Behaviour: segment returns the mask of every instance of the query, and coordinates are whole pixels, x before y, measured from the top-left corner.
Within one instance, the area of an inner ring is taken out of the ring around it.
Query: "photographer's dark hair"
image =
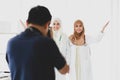
[[[51,15],[49,11],[46,7],[42,6],[37,5],[39,6],[34,7],[29,11],[28,20],[27,21],[29,25],[29,23],[36,24],[42,26],[47,22],[50,21],[52,16]]]

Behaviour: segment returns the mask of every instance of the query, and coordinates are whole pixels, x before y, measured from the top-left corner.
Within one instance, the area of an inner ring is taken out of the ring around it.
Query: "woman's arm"
[[[103,27],[101,31],[103,33],[105,29],[109,23],[109,20]]]
[[[70,64],[71,60],[70,62],[71,58],[71,54],[70,41],[68,37],[67,36],[66,47],[66,60],[68,65],[70,65]]]
[[[19,19],[19,20],[21,24],[24,28],[25,29],[28,27],[23,23],[21,19]]]
[[[86,42],[88,45],[99,42],[101,41],[104,35],[104,31],[108,24],[109,24],[109,20],[103,27],[100,33],[98,34],[94,37],[86,35],[85,38],[86,38]]]

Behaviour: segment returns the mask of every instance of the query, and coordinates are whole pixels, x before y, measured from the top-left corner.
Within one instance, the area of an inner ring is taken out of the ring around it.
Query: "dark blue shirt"
[[[55,80],[55,77],[54,68],[55,66],[58,70],[62,68],[63,68],[66,62],[62,55],[61,54],[58,48],[53,40],[47,37],[43,37],[42,35],[37,29],[33,28],[29,28],[25,30],[25,31],[9,40],[7,47],[6,58],[7,61],[10,69],[11,75],[11,80]]]

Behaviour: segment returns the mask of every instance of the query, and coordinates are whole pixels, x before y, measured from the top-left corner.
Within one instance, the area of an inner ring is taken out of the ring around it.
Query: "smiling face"
[[[60,27],[60,22],[56,20],[53,22],[53,27],[54,31],[58,31],[59,30],[61,26]]]
[[[84,31],[83,23],[79,20],[75,22],[74,25],[74,31],[79,34],[80,33]]]

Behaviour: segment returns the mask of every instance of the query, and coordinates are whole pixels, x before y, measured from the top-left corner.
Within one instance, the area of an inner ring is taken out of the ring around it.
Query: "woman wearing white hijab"
[[[70,64],[69,79],[67,80],[93,80],[92,75],[91,61],[90,54],[91,54],[90,51],[90,46],[88,45],[101,41],[102,38],[104,34],[103,35],[104,31],[104,30],[107,26],[109,22],[109,21],[104,25],[100,33],[94,38],[85,34],[85,31],[83,22],[80,20],[76,20],[74,23],[74,30],[73,34],[71,34],[69,38],[70,42],[71,49],[70,49],[71,51]]]
[[[64,33],[63,33],[61,25],[61,20],[59,18],[55,18],[53,21],[52,26],[53,34],[53,38],[57,45],[62,55],[63,55],[67,62],[67,64],[69,64],[69,60],[70,54],[69,56],[70,53],[69,52],[70,48],[69,50],[68,38],[66,34]],[[66,80],[66,75],[63,75],[61,74],[56,70],[55,69],[56,73],[56,80]]]

